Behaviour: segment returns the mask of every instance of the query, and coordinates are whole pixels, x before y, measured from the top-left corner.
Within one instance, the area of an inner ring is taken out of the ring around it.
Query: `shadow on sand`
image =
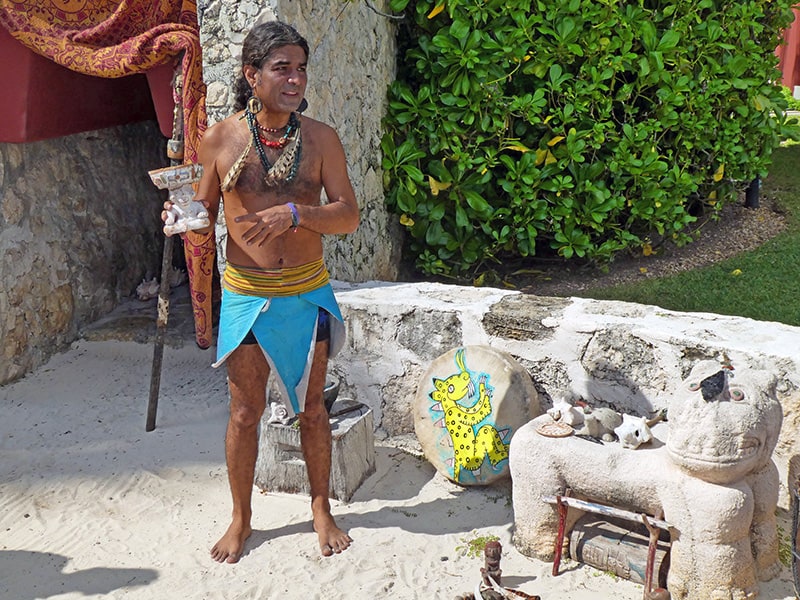
[[[0,572],[4,573],[0,586],[0,597],[18,600],[30,600],[46,598],[67,593],[76,592],[86,596],[91,595],[109,594],[117,589],[148,585],[159,577],[155,569],[136,569],[96,567],[72,572],[63,572],[70,558],[57,554],[18,550],[12,551],[0,551]]]

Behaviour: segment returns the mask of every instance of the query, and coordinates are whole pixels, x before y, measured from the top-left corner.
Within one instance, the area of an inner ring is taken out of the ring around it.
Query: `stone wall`
[[[679,313],[652,306],[574,298],[555,298],[531,296],[508,290],[428,284],[369,283],[357,285],[337,283],[336,292],[347,325],[348,341],[330,368],[341,384],[340,396],[357,399],[372,408],[379,435],[394,436],[414,433],[412,402],[432,360],[458,346],[487,345],[510,354],[529,372],[538,390],[543,411],[551,406],[554,399],[583,400],[594,406],[612,406],[617,410],[648,417],[669,405],[671,396],[699,361],[729,359],[735,367],[769,371],[778,378],[777,392],[785,418],[774,458],[781,472],[786,502],[786,483],[796,481],[800,467],[800,328],[780,324],[705,313]]]
[[[330,272],[336,279],[355,282],[374,279],[392,281],[397,278],[401,245],[401,233],[395,216],[389,215],[385,206],[382,179],[380,141],[382,130],[381,123],[386,107],[388,85],[395,79],[395,31],[391,20],[371,10],[361,1],[322,0],[216,1],[201,0],[198,5],[209,118],[210,125],[233,113],[232,83],[241,71],[241,44],[249,28],[258,21],[278,19],[293,24],[310,44],[308,97],[309,108],[304,114],[332,125],[341,137],[348,159],[349,170],[361,211],[361,225],[356,233],[346,236],[325,238],[325,255]],[[376,2],[379,9],[386,2]]]
[[[150,181],[146,171],[166,165],[165,141],[155,122],[146,122],[26,144],[0,144],[0,369],[0,384],[16,379],[42,363],[77,337],[78,329],[113,309],[122,297],[130,295],[145,275],[154,276],[160,267],[161,242],[159,211],[165,198]]]

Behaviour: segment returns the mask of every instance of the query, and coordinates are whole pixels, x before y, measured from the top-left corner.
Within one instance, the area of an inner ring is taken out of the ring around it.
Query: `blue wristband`
[[[295,232],[299,224],[299,214],[296,207],[294,203],[290,202],[286,204],[289,207],[292,214],[292,227]]]

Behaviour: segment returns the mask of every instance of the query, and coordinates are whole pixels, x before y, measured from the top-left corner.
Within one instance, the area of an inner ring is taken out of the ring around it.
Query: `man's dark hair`
[[[277,48],[288,45],[300,46],[304,51],[307,59],[309,54],[309,47],[305,38],[297,32],[295,28],[288,24],[278,21],[271,21],[255,25],[245,37],[242,48],[242,67],[249,65],[260,69],[270,56]],[[234,109],[238,111],[244,108],[248,99],[253,92],[242,72],[234,85],[235,98]]]

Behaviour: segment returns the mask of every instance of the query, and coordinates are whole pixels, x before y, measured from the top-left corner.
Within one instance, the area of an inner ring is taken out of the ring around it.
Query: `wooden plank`
[[[582,500],[566,496],[541,496],[544,502],[557,505],[559,501],[571,507],[588,512],[609,516],[613,516],[635,522],[643,523],[643,516],[652,525],[664,530],[669,530],[672,526],[665,521],[642,513],[638,513],[601,504]]]

